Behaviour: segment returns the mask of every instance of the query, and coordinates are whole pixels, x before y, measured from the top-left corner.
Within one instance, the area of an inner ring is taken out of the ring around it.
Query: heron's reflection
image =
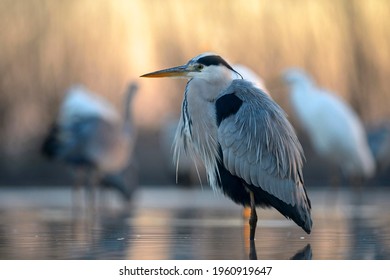
[[[310,243],[306,245],[302,249],[296,252],[290,259],[293,260],[311,260],[312,258],[312,251]],[[249,253],[249,260],[257,260],[257,255],[255,242],[254,240],[250,240]]]
[[[255,241],[253,240],[248,241],[250,242],[249,253],[249,259],[252,260],[257,260],[257,254],[256,250]]]
[[[250,212],[250,208],[244,208],[243,212],[242,213],[244,223],[243,232],[243,237],[245,241],[245,249],[248,250],[249,248],[248,256],[249,260],[257,260],[257,254],[255,240],[250,240],[249,236],[250,232],[250,230],[248,222]],[[312,252],[310,244],[307,244],[304,248],[295,253],[290,259],[302,259],[300,260],[312,259]]]
[[[292,260],[311,260],[312,258],[312,251],[310,243],[309,243],[302,249],[298,251],[295,255],[290,258]]]

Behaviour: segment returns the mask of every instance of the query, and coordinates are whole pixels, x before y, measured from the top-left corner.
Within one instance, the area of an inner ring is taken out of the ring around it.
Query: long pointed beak
[[[179,78],[183,77],[187,77],[191,70],[187,65],[181,65],[183,66],[179,66],[166,69],[160,70],[142,75],[140,77],[156,78],[167,77],[175,77]]]

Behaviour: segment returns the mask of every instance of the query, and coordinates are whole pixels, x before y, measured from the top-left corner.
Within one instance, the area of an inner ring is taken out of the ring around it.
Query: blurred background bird
[[[284,79],[290,89],[289,98],[294,112],[301,127],[308,136],[315,152],[333,166],[340,168],[345,178],[352,181],[371,178],[375,173],[376,168],[375,161],[368,144],[364,127],[358,116],[349,105],[336,95],[324,89],[318,88],[313,80],[301,69],[288,69],[283,74]]]
[[[75,173],[75,189],[79,190],[81,186],[85,185],[90,193],[92,204],[95,199],[95,189],[98,185],[115,189],[127,201],[131,200],[136,184],[136,169],[134,165],[133,152],[137,132],[132,120],[131,107],[133,98],[138,88],[137,83],[131,83],[128,87],[124,102],[124,117],[106,100],[80,85],[71,87],[67,92],[59,111],[58,118],[52,126],[42,145],[42,153],[48,157],[62,162],[72,167]]]
[[[377,166],[377,172],[382,173],[387,172],[390,167],[390,121],[384,121],[375,125],[374,125],[367,128],[367,132],[368,142],[371,150],[375,159]]]
[[[233,72],[232,73],[232,77],[235,79],[243,78],[251,82],[257,87],[269,95],[269,92],[266,87],[264,81],[259,75],[255,73],[255,71],[250,68],[249,67],[242,64],[233,64],[232,67],[242,76],[240,77],[237,73]]]

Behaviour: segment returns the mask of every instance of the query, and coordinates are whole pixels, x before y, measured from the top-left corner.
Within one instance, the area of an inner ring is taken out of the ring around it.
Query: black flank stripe
[[[220,126],[220,124],[223,120],[232,115],[236,114],[242,105],[243,101],[233,93],[232,94],[228,94],[224,95],[217,99],[216,104],[217,125]]]

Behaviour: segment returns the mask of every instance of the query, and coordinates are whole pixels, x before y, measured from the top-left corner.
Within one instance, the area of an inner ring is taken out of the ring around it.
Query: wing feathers
[[[218,140],[222,149],[224,165],[231,174],[241,177],[248,184],[258,187],[293,206],[303,203],[308,199],[302,190],[303,186],[299,186],[302,164],[303,152],[298,140],[282,109],[265,94],[245,81],[235,80],[232,84],[222,95],[236,96],[234,100],[242,100],[238,109],[234,107],[237,112],[230,114],[224,114],[225,118],[220,118],[218,130]],[[225,97],[225,103],[227,103],[227,97]]]

